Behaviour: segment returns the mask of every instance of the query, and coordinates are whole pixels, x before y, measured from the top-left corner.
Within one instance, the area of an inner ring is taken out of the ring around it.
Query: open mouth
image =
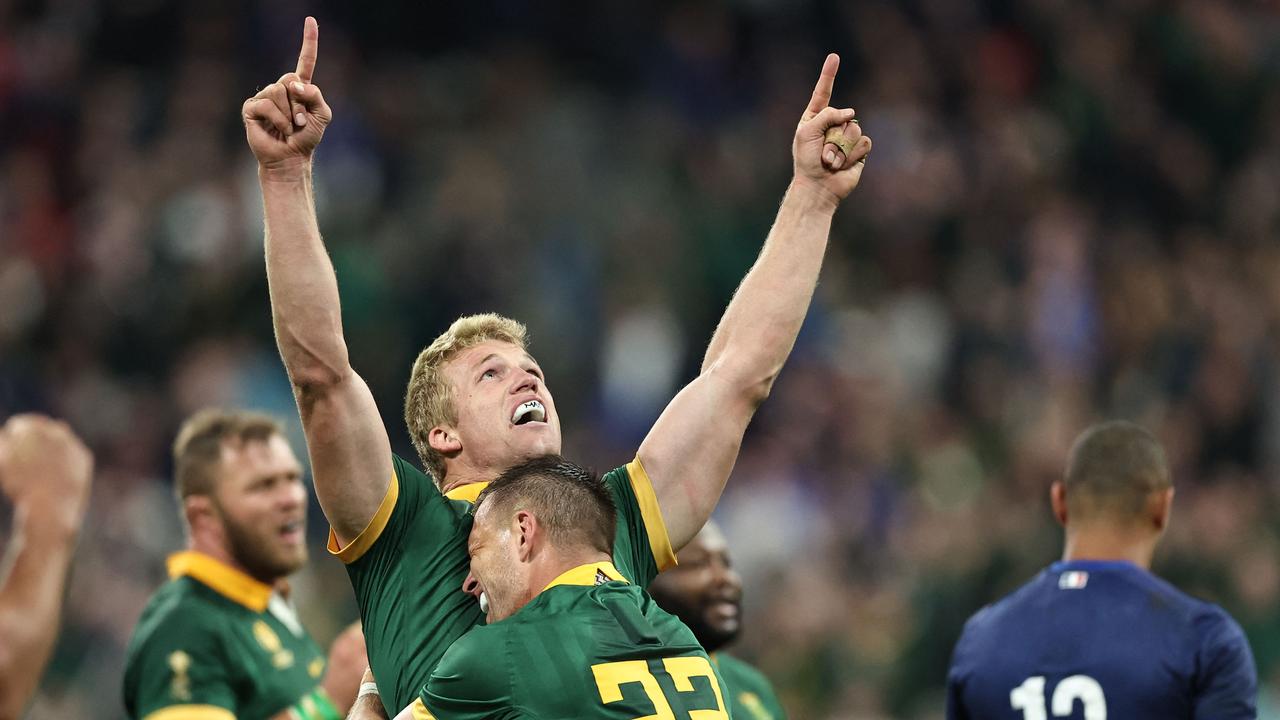
[[[540,401],[535,399],[523,403],[517,407],[512,416],[511,421],[515,426],[524,425],[530,423],[544,423],[546,419],[546,410],[544,405]]]
[[[279,534],[282,539],[288,542],[301,542],[303,538],[304,524],[303,520],[296,520],[280,526]]]
[[[729,601],[719,601],[712,604],[710,608],[712,613],[724,619],[736,619],[740,612],[737,604]]]

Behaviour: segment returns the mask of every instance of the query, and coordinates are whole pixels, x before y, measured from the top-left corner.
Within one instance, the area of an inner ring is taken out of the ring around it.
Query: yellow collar
[[[266,610],[273,587],[262,583],[242,572],[208,555],[195,551],[184,551],[169,556],[167,563],[168,573],[171,578],[188,576],[198,581],[231,600],[257,612],[262,612]]]
[[[476,499],[483,490],[488,487],[489,482],[476,482],[458,486],[445,493],[446,498],[454,500],[459,500],[474,504]]]
[[[575,567],[561,574],[547,585],[544,591],[558,585],[594,586],[609,581],[615,581],[628,582],[610,561],[603,561],[602,562],[590,563]]]

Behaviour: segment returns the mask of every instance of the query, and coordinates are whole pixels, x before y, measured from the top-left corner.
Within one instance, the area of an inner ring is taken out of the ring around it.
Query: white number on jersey
[[[1051,706],[1054,717],[1070,717],[1077,699],[1083,704],[1084,720],[1106,720],[1107,715],[1105,698],[1101,686],[1091,677],[1084,675],[1074,675],[1061,681],[1053,692]],[[1045,691],[1046,680],[1044,676],[1029,677],[1021,686],[1010,692],[1010,699],[1013,709],[1022,711],[1024,720],[1048,720],[1048,710],[1046,706]]]

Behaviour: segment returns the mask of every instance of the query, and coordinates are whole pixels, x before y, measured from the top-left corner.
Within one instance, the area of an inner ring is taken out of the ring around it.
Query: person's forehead
[[[488,340],[462,351],[448,362],[451,367],[471,369],[475,368],[485,363],[492,357],[496,356],[509,361],[517,361],[528,360],[536,362],[528,351],[516,344],[499,340]]]
[[[301,465],[288,442],[280,434],[273,434],[267,438],[244,441],[232,439],[222,443],[222,465],[224,469],[237,474],[262,475],[301,471]]]

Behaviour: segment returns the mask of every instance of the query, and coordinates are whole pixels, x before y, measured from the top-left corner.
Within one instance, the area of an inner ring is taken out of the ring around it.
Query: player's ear
[[[1065,485],[1060,481],[1056,481],[1051,485],[1050,492],[1050,497],[1053,513],[1056,520],[1064,527],[1067,525],[1068,517],[1068,513],[1065,489]]]
[[[1164,531],[1167,527],[1171,514],[1175,490],[1171,487],[1161,491],[1152,492],[1150,503],[1150,516],[1157,531]]]
[[[519,560],[526,561],[532,553],[535,541],[540,533],[540,528],[536,518],[533,514],[525,510],[519,510],[514,517],[515,530],[518,534],[518,545],[517,549]]]
[[[193,532],[203,529],[211,522],[219,522],[220,520],[210,496],[201,494],[192,494],[183,499],[183,512],[189,529]]]
[[[460,438],[453,429],[442,425],[432,427],[428,434],[428,443],[431,448],[445,456],[455,455],[462,450],[462,443]]]

